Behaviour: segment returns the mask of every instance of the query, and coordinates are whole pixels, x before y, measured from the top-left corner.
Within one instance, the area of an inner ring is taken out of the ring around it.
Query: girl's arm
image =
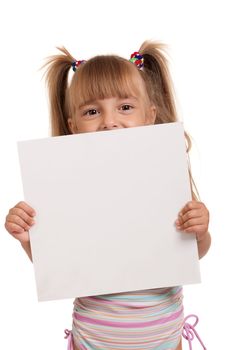
[[[198,251],[199,259],[203,257],[208,251],[210,247],[211,243],[211,236],[208,231],[209,221],[209,212],[204,203],[199,201],[193,200],[188,202],[180,212],[176,221],[176,225],[177,229],[187,233],[195,233],[197,241],[198,247]]]
[[[28,242],[21,242],[21,245],[25,251],[31,261],[33,262],[32,259],[32,255],[31,250],[30,241]]]
[[[30,207],[27,203],[23,202],[19,202],[17,205],[10,209],[8,214],[6,217],[5,227],[8,232],[21,243],[22,246],[25,251],[32,262],[32,256],[30,243],[29,232],[28,232],[32,225],[34,225],[34,219],[35,213],[34,209]]]
[[[197,240],[198,247],[198,251],[199,259],[201,259],[208,251],[211,245],[211,236],[209,232],[207,232],[202,240]]]

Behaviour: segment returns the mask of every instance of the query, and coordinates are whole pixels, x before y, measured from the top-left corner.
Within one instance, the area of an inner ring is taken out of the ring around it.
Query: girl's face
[[[76,111],[74,117],[68,119],[69,127],[72,133],[80,133],[102,131],[140,126],[154,124],[156,116],[156,107],[150,103],[143,80],[138,73],[136,68],[135,75],[133,79],[136,83],[137,92],[129,94],[126,98],[117,96],[100,99],[94,99],[83,104],[78,104],[78,109],[76,106]]]
[[[147,107],[141,97],[131,96],[127,98],[121,98],[115,97],[102,99],[91,101],[84,105],[80,106],[74,119],[69,119],[69,126],[72,133],[79,133],[110,130],[114,129],[125,128],[154,124],[156,114],[155,107]]]

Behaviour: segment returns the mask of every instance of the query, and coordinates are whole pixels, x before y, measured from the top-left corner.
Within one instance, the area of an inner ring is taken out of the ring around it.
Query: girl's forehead
[[[142,78],[138,75],[134,75],[136,76],[126,77],[123,79],[118,78],[113,80],[107,79],[104,77],[99,77],[99,79],[80,79],[72,90],[73,100],[74,104],[79,106],[87,104],[90,101],[103,100],[101,99],[111,98],[126,99],[131,98],[135,100],[146,99],[147,101],[147,94],[145,84]]]
[[[129,95],[125,97],[115,96],[107,97],[102,99],[98,99],[98,98],[86,101],[84,104],[80,104],[79,107],[80,108],[82,108],[84,106],[93,104],[97,103],[108,102],[112,102],[112,103],[116,102],[127,101],[135,103],[138,103],[142,101],[142,99],[141,97],[137,97],[132,95]]]

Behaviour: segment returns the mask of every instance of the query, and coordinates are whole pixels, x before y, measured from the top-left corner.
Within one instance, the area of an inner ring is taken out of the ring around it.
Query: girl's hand
[[[190,233],[195,233],[198,242],[203,241],[206,236],[208,232],[209,218],[209,212],[204,203],[197,201],[194,200],[187,203],[180,212],[178,216],[178,218],[175,223],[178,230],[185,231],[183,232]]]
[[[29,242],[29,233],[28,231],[34,223],[35,223],[33,218],[36,214],[33,208],[32,208],[26,203],[22,201],[21,201],[14,207],[10,209],[8,214],[6,217],[5,227],[8,232],[15,238],[19,240],[22,244]]]

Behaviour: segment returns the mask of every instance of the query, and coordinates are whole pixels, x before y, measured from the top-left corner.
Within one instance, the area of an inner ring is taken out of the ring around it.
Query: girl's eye
[[[93,116],[97,114],[98,113],[96,109],[90,109],[84,112],[84,116]]]
[[[128,104],[125,104],[121,106],[121,109],[127,111],[133,109],[133,106],[132,106]]]

